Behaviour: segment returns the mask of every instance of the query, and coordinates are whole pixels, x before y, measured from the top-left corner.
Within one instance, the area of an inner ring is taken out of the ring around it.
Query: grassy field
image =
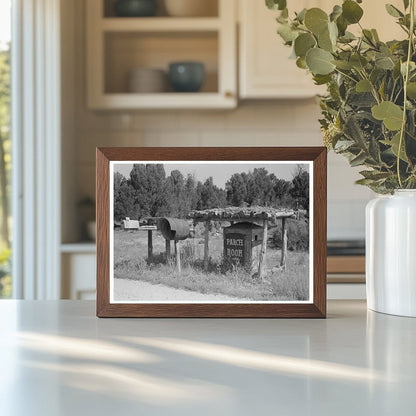
[[[309,254],[305,252],[288,251],[286,271],[278,270],[280,259],[280,250],[268,247],[266,260],[269,273],[261,280],[254,275],[241,268],[225,271],[222,258],[223,246],[223,238],[221,233],[211,233],[210,238],[210,262],[208,270],[204,271],[202,267],[203,251],[204,244],[202,238],[189,239],[181,243],[182,272],[178,274],[173,257],[168,263],[165,258],[165,241],[158,232],[153,232],[153,248],[154,258],[152,262],[147,261],[147,232],[115,230],[114,235],[114,277],[118,278],[144,281],[155,284],[162,284],[173,288],[189,290],[207,294],[222,294],[250,300],[261,301],[308,300],[309,294]]]

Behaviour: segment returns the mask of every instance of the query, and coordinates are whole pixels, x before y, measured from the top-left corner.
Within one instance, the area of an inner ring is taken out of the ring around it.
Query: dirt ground
[[[114,301],[159,301],[163,302],[167,301],[210,302],[227,302],[246,301],[250,299],[244,299],[218,294],[203,294],[193,291],[173,288],[158,284],[156,285],[141,281],[124,279],[114,279]]]

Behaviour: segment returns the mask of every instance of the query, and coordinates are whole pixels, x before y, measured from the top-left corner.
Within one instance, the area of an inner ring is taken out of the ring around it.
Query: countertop
[[[129,415],[292,415],[416,415],[416,319],[384,315],[368,311],[363,301],[329,301],[327,320],[201,319],[99,319],[95,317],[95,303],[86,301],[0,301],[0,416]]]

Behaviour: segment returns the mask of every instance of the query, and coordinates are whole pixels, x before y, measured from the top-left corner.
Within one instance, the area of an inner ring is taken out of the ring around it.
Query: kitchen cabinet
[[[210,109],[233,108],[237,105],[236,6],[234,1],[226,0],[210,0],[218,3],[217,16],[197,17],[171,17],[164,14],[153,17],[115,17],[108,2],[103,0],[88,0],[86,4],[87,18],[86,22],[87,36],[87,101],[89,109],[132,109],[189,108]],[[190,93],[177,93],[167,87],[166,92],[154,93],[129,93],[127,79],[130,71],[142,68],[157,69],[167,71],[169,63],[176,61],[198,61],[204,64],[206,73],[205,82],[200,92]]]
[[[63,244],[61,247],[61,266],[62,270],[61,283],[61,298],[65,299],[80,300],[95,300],[96,284],[96,266],[95,243],[78,243],[76,244]]]
[[[282,41],[277,34],[277,24],[275,20],[276,12],[267,9],[263,1],[239,0],[239,88],[239,94],[242,99],[284,99],[313,97],[322,92],[322,88],[315,86],[310,75],[304,70],[297,67],[294,60],[289,58],[291,51]],[[324,8],[328,0],[323,1],[315,0],[301,0],[296,2],[296,10],[300,10],[305,7],[319,7]]]
[[[239,94],[241,99],[277,99],[308,98],[325,92],[325,88],[314,85],[310,74],[296,66],[295,61],[289,58],[292,50],[283,44],[282,40],[277,34],[277,24],[274,17],[277,16],[277,12],[268,10],[265,6],[263,1],[243,0],[238,0],[239,16]],[[364,10],[362,22],[363,27],[376,28],[382,41],[394,38],[403,38],[404,33],[394,22],[394,18],[388,15],[383,4],[376,0],[367,0],[361,4]],[[329,0],[300,0],[288,5],[291,11],[295,10],[299,11],[304,8],[319,7],[327,12],[331,11],[334,4],[341,4],[341,1],[336,2]],[[391,2],[401,9],[403,9],[402,0],[395,0]],[[358,33],[360,27],[356,25],[348,28],[353,32]]]

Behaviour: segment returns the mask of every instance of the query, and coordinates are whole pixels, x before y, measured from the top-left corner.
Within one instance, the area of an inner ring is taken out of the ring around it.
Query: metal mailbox
[[[158,223],[158,227],[163,236],[167,240],[183,240],[187,239],[190,235],[190,227],[187,221],[182,219],[172,218],[159,218]]]
[[[233,264],[239,264],[245,267],[251,266],[253,261],[253,248],[261,244],[263,239],[263,228],[254,223],[246,222],[240,222],[224,228],[224,258],[229,260]]]

